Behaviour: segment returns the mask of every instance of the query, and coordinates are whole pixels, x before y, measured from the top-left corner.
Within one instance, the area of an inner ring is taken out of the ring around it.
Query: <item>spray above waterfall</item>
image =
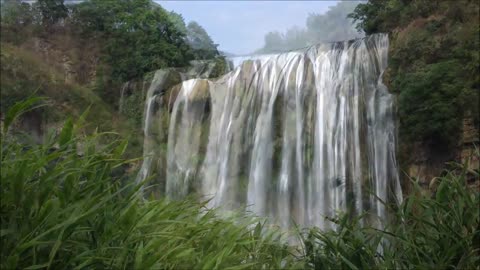
[[[209,206],[229,211],[250,211],[257,215],[267,217],[284,228],[289,228],[294,223],[326,229],[333,225],[324,219],[339,212],[362,214],[367,211],[381,221],[385,219],[386,209],[382,203],[402,199],[395,157],[394,99],[382,82],[381,77],[387,65],[388,37],[384,35],[374,35],[359,40],[317,45],[307,50],[260,57],[239,62],[234,69],[217,80],[195,79],[187,80],[167,91],[165,72],[157,74],[150,88],[145,113],[145,160],[138,180],[152,176],[157,192],[174,199],[193,194],[209,200]]]

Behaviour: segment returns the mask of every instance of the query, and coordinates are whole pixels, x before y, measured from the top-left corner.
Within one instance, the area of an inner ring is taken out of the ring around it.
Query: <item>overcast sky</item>
[[[237,54],[246,54],[262,47],[265,33],[276,30],[283,32],[287,29],[296,25],[304,28],[306,19],[309,13],[323,13],[327,11],[329,6],[335,5],[338,1],[174,1],[154,0],[168,11],[172,10],[183,15],[186,23],[192,20],[196,21],[205,28],[215,43],[219,44],[219,50]]]

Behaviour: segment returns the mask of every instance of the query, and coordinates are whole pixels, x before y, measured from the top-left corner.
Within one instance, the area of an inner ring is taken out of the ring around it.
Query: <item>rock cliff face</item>
[[[473,117],[468,117],[463,120],[463,126],[462,139],[459,153],[456,159],[462,163],[467,165],[470,170],[476,170],[478,173],[480,164],[479,160],[480,138],[479,131],[478,127],[474,123]],[[469,184],[475,187],[480,190],[480,179],[472,177],[469,178]]]
[[[143,115],[148,94],[161,96],[165,98],[169,98],[169,102],[173,103],[176,94],[179,90],[179,84],[183,81],[195,78],[212,78],[217,77],[226,73],[226,66],[222,61],[212,60],[196,60],[190,62],[190,66],[183,68],[168,68],[162,69],[148,73],[141,79],[129,81],[123,84],[119,91],[118,109],[119,113],[134,121],[135,125],[141,126],[143,122]]]
[[[58,38],[53,36],[51,40],[33,38],[19,45],[1,42],[1,77],[0,81],[1,91],[0,104],[1,102],[0,118],[3,119],[6,110],[18,102],[33,96],[45,97],[47,105],[30,113],[26,114],[12,126],[12,131],[26,132],[31,135],[31,139],[38,143],[44,143],[46,134],[57,131],[68,117],[76,119],[90,107],[90,112],[87,118],[88,126],[85,131],[93,131],[96,127],[100,131],[115,131],[127,136],[130,131],[135,129],[123,124],[119,117],[104,100],[97,95],[93,88],[95,81],[95,74],[97,67],[95,63],[98,54],[89,50],[88,46],[82,49],[68,45],[68,39],[64,43],[54,41]]]
[[[135,118],[136,124],[143,128],[144,144],[144,160],[141,174],[148,175],[154,170],[157,174],[157,179],[164,179],[165,168],[161,168],[166,161],[165,156],[167,147],[166,142],[168,131],[168,122],[176,99],[181,89],[182,82],[194,78],[210,78],[224,72],[218,70],[218,62],[214,61],[192,61],[190,67],[186,68],[171,68],[161,69],[146,75],[142,80],[126,82],[121,90],[120,96],[119,107],[120,113],[126,116],[130,119]],[[205,83],[198,85],[201,91],[195,91],[195,93],[208,93],[208,86],[205,79]],[[192,99],[201,99],[201,95],[191,96]],[[147,115],[150,119],[144,120]],[[139,179],[143,179],[143,176],[139,176]],[[158,188],[155,193],[159,194]]]
[[[462,151],[461,158],[461,160],[467,160],[468,154],[467,155],[468,150],[469,149],[474,148],[474,146],[479,144],[480,139],[479,138],[479,132],[478,128],[474,125],[473,120],[472,118],[465,118],[463,122],[463,130],[462,143],[463,147],[466,151]],[[472,161],[472,162],[476,162],[478,168],[478,159],[477,159]]]
[[[411,156],[408,163],[404,164],[402,169],[409,175],[404,174],[403,181],[408,187],[407,181],[411,178],[417,178],[423,186],[427,188],[434,177],[441,176],[443,171],[448,168],[447,163],[452,161],[467,165],[468,170],[479,170],[479,157],[478,153],[479,149],[479,131],[471,117],[463,118],[462,133],[462,137],[457,146],[454,153],[448,155],[429,152],[424,145],[418,143],[413,147],[414,151],[409,153]],[[480,183],[479,179],[471,178],[470,181],[471,184],[480,187]]]
[[[43,38],[32,38],[29,42],[25,42],[21,47],[37,54],[50,66],[63,73],[63,78],[66,83],[77,83],[83,85],[89,85],[95,82],[99,62],[100,52],[99,46],[93,41],[86,42],[79,39],[73,40],[71,35],[56,33],[47,39]]]

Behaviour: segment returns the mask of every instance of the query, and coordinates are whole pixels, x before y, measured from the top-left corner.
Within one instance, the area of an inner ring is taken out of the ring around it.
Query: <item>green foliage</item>
[[[2,115],[6,114],[8,108],[12,106],[16,103],[36,95],[48,97],[50,106],[42,108],[42,113],[37,112],[36,115],[43,123],[54,123],[57,121],[62,121],[68,116],[77,116],[92,103],[92,112],[95,116],[90,116],[89,119],[92,127],[110,131],[113,127],[111,121],[105,121],[113,118],[112,114],[107,105],[89,89],[74,84],[66,83],[63,74],[50,67],[34,54],[14,46],[2,44],[0,52],[0,60],[2,64],[0,68],[0,107]]]
[[[212,59],[218,56],[217,46],[201,26],[193,22],[187,27],[182,16],[174,12],[167,12],[158,4],[150,0],[89,0],[66,6],[63,0],[42,0],[31,3],[27,3],[20,0],[1,0],[1,36],[2,46],[9,46],[13,44],[27,50],[35,51],[37,59],[48,63],[48,70],[57,68],[56,74],[60,74],[68,68],[69,83],[79,83],[86,87],[93,87],[102,100],[113,107],[117,105],[119,89],[124,82],[141,78],[147,73],[164,67],[187,67],[192,59]],[[2,64],[2,90],[2,111],[16,102],[27,97],[38,88],[39,93],[50,97],[64,94],[68,100],[72,94],[69,90],[56,88],[58,80],[64,80],[54,75],[44,83],[43,72],[39,82],[31,84],[38,72],[29,73],[32,68],[28,65],[15,65],[14,69],[10,69],[5,73]],[[92,74],[96,74],[92,82]],[[2,63],[4,55],[2,50]]]
[[[32,6],[19,0],[7,0],[0,3],[1,21],[1,25],[0,29],[2,42],[4,40],[11,42],[15,44],[19,44],[25,41],[31,34],[33,30],[32,27],[36,20],[35,11]]]
[[[35,3],[35,7],[39,10],[42,17],[42,21],[45,26],[50,26],[58,22],[59,20],[64,19],[68,16],[68,9],[64,4],[64,0],[39,0]]]
[[[143,120],[144,101],[145,97],[143,96],[142,95],[142,91],[135,91],[130,95],[124,98],[123,103],[122,109],[121,113],[126,116],[128,120],[133,122],[133,125],[137,127],[141,127]]]
[[[24,102],[17,103],[14,105],[7,111],[3,125],[3,133],[6,134],[8,133],[10,125],[21,115],[24,114],[29,111],[40,107],[45,105],[46,104],[42,104],[36,105],[43,99],[38,97],[33,97],[28,99]],[[32,106],[35,105],[37,106]]]
[[[0,86],[2,90],[0,93],[0,107],[2,114],[6,113],[6,109],[12,106],[17,102],[25,99],[39,89],[44,82],[37,77],[44,77],[42,76],[36,76],[34,71],[26,68],[32,67],[32,63],[31,59],[21,57],[15,49],[6,46],[2,46],[0,52],[0,60],[2,64],[0,67]],[[33,81],[37,81],[34,85]]]
[[[356,29],[365,31],[366,34],[371,34],[381,32],[391,32],[394,28],[403,27],[407,25],[417,18],[426,18],[438,11],[453,10],[457,9],[457,6],[468,3],[472,3],[475,1],[465,0],[461,0],[462,3],[453,4],[455,2],[445,1],[415,0],[370,0],[366,3],[359,4],[355,9],[354,12],[348,15],[357,23]]]
[[[226,57],[218,56],[220,57],[216,57],[214,61],[215,61],[215,65],[210,75],[211,78],[216,78],[221,76],[227,73],[228,68],[228,64],[226,59],[224,58]]]
[[[293,49],[305,47],[307,44],[316,43],[313,41],[307,41],[312,39],[313,37],[310,32],[307,31],[309,30],[305,30],[295,26],[287,30],[285,34],[283,44],[285,48],[289,48]],[[310,15],[310,17],[314,15]],[[305,38],[308,37],[307,39]]]
[[[104,39],[104,60],[111,68],[112,76],[120,81],[127,81],[134,78],[138,78],[149,71],[167,67],[185,66],[191,58],[189,45],[185,42],[185,34],[180,30],[176,28],[176,24],[171,19],[171,15],[162,8],[148,0],[89,0],[74,7],[73,12],[74,20],[84,34],[99,35]]]
[[[402,0],[392,0],[388,1],[378,0],[371,0],[364,4],[360,4],[355,8],[353,13],[349,14],[348,16],[358,23],[356,27],[359,30],[363,30],[367,34],[371,34],[379,32],[385,32],[385,30],[393,24],[398,24],[399,8],[404,6],[404,5]]]
[[[2,43],[0,51],[1,58],[0,75],[0,112],[4,118],[8,108],[13,106],[18,102],[33,96],[41,96],[48,97],[48,106],[44,106],[33,113],[29,113],[27,117],[36,119],[41,125],[41,131],[43,135],[47,127],[56,126],[69,116],[79,117],[86,108],[91,106],[90,113],[87,117],[88,125],[84,128],[89,131],[97,129],[101,131],[115,131],[121,134],[123,138],[130,138],[128,148],[128,157],[138,157],[142,154],[143,140],[141,130],[128,121],[116,115],[114,109],[97,95],[89,88],[65,82],[64,75],[42,61],[38,56],[20,48]],[[137,117],[141,117],[142,109]]]
[[[321,231],[316,228],[309,230],[305,235],[304,239],[306,256],[310,266],[314,269],[375,269],[378,262],[378,255],[375,247],[379,245],[382,238],[381,234],[373,232],[371,228],[368,229],[362,228],[359,217],[351,221],[347,215],[343,215],[337,219],[331,219],[331,221],[339,226],[336,230],[326,231]]]
[[[177,30],[183,34],[186,35],[188,34],[187,25],[186,27],[185,21],[182,15],[175,12],[174,11],[170,11],[169,14],[170,19],[174,25]]]
[[[461,67],[457,61],[445,61],[432,64],[426,65],[410,73],[405,73],[397,76],[393,86],[397,89],[401,89],[399,97],[399,113],[402,126],[401,131],[404,137],[412,141],[419,140],[428,142],[434,138],[435,148],[443,147],[454,146],[458,139],[459,134],[458,129],[462,122],[461,113],[463,105],[469,94],[464,87],[463,82],[458,80]]]
[[[191,21],[187,26],[187,41],[191,48],[195,59],[200,60],[204,60],[211,59],[219,55],[217,48],[218,45],[214,43],[204,28],[194,21]]]
[[[402,0],[371,0],[367,3],[359,4],[349,16],[358,22],[357,27],[369,34],[380,32],[391,32],[390,60],[388,73],[390,90],[399,94],[398,106],[399,110],[401,139],[407,143],[420,142],[430,146],[430,149],[440,149],[448,153],[457,145],[462,128],[462,120],[466,113],[474,116],[476,125],[478,125],[479,59],[479,6],[478,1],[463,0],[455,2],[449,1]]]
[[[0,8],[1,16],[1,21],[2,25],[27,25],[32,23],[33,19],[30,12],[31,6],[28,4],[18,0],[7,0],[1,2],[1,10]]]
[[[467,171],[466,167],[459,165],[460,172],[449,171],[444,177],[436,178],[431,185],[436,185],[435,192],[430,196],[421,195],[422,189],[418,182],[414,182],[414,193],[406,198],[396,215],[398,220],[402,220],[399,226],[392,226],[390,237],[386,238],[393,242],[390,247],[390,256],[396,259],[391,261],[400,268],[404,268],[409,265],[416,266],[413,268],[456,269],[477,269],[480,262],[480,216],[478,209],[480,202],[480,191],[467,186],[467,179],[471,177],[478,179],[478,172]],[[400,256],[394,255],[400,252]]]
[[[60,21],[66,19],[68,16],[68,9],[64,4],[64,0],[39,0],[31,4],[21,0],[6,0],[1,2],[2,41],[7,41],[12,42],[15,44],[20,44],[24,42],[33,35],[40,35],[42,34]]]

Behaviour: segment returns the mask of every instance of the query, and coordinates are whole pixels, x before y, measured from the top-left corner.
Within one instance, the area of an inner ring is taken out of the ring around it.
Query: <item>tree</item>
[[[15,43],[20,43],[26,38],[31,35],[32,26],[35,22],[36,18],[35,10],[27,3],[25,3],[20,0],[7,0],[0,3],[1,5],[0,12],[1,10],[1,37],[2,41],[7,41]]]
[[[53,25],[59,21],[59,20],[64,19],[68,16],[68,9],[64,4],[64,0],[39,0],[35,3],[35,7],[40,11],[42,18],[42,22],[46,27]]]
[[[217,48],[218,44],[215,44],[203,27],[196,22],[192,20],[187,26],[187,40],[192,49],[195,59],[209,59],[219,55]]]
[[[267,33],[264,39],[265,40],[265,44],[261,52],[265,53],[269,52],[280,51],[284,50],[284,40],[282,35],[280,32],[274,31],[275,32],[271,32]]]
[[[187,27],[185,23],[185,21],[182,15],[177,13],[173,11],[172,11],[169,13],[170,19],[175,27],[176,27],[176,29],[186,36],[188,34]]]
[[[31,24],[33,21],[33,16],[31,11],[31,7],[29,4],[25,3],[20,0],[8,0],[1,3],[1,21],[2,25],[10,25],[25,26]]]
[[[309,44],[307,31],[296,26],[295,27],[288,29],[285,35],[284,40],[284,46],[286,50],[290,50],[297,49],[307,46]]]
[[[372,34],[378,32],[387,32],[393,29],[396,25],[400,24],[400,17],[402,12],[406,12],[405,7],[410,1],[408,0],[372,0],[366,3],[359,4],[349,16],[349,18],[352,18],[357,24],[356,28],[360,31],[364,30],[366,34]]]
[[[185,39],[185,34],[177,28],[171,14],[166,11],[160,6],[148,0],[92,0],[79,4],[74,10],[74,21],[78,22],[81,32],[100,36],[104,42],[104,59],[111,68],[112,76],[119,81],[125,81],[139,77],[149,71],[170,66],[185,66],[191,58],[190,49]]]

